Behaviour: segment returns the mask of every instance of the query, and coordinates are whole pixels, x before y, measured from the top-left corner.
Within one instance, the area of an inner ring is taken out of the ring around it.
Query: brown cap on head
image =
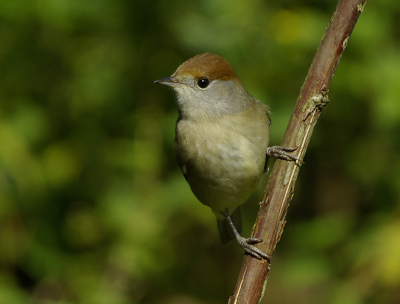
[[[171,76],[176,77],[181,76],[187,74],[192,74],[195,78],[206,77],[210,80],[218,79],[221,80],[231,80],[238,77],[230,65],[228,61],[222,57],[214,54],[208,53],[204,53],[195,56],[189,59],[179,66],[175,73]]]

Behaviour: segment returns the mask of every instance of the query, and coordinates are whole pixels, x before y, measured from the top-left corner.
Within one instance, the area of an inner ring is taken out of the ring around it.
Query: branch
[[[303,159],[315,125],[320,115],[322,109],[328,102],[328,90],[335,71],[342,54],[347,45],[350,36],[367,0],[340,0],[315,56],[296,103],[281,145],[288,147],[297,147],[297,157]],[[267,187],[254,229],[252,237],[262,238],[263,242],[259,245],[264,252],[271,256],[283,231],[288,206],[293,194],[295,182],[299,173],[300,167],[293,162],[276,160]],[[229,300],[229,304],[243,303],[250,304],[257,303],[262,299],[266,285],[269,272],[269,262],[265,260],[258,260],[248,255],[245,255],[234,293]]]

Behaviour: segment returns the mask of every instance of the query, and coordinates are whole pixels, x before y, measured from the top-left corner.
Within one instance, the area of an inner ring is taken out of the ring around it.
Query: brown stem
[[[328,91],[333,75],[355,25],[365,5],[366,0],[340,0],[315,56],[296,103],[281,146],[292,147],[298,147],[296,153],[299,158],[303,159],[305,153],[310,140],[313,129],[320,115],[322,109],[328,102]],[[293,195],[294,187],[300,167],[293,162],[277,160],[272,171],[254,229],[252,237],[262,238],[263,242],[259,246],[261,250],[271,256],[283,230],[288,205]],[[257,303],[262,299],[269,272],[269,264],[267,260],[258,260],[250,256],[246,255],[243,262],[234,293],[229,300],[229,304],[243,303],[250,304]]]

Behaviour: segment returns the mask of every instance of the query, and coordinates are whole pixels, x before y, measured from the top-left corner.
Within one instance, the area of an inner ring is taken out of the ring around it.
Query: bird
[[[175,130],[175,152],[179,166],[192,191],[199,201],[210,208],[217,218],[218,227],[221,243],[226,244],[235,238],[246,252],[256,258],[268,260],[272,257],[253,245],[263,241],[257,238],[246,238],[241,236],[242,225],[240,207],[259,185],[262,174],[268,172],[268,158],[272,157],[297,162],[302,161],[291,153],[297,149],[280,146],[269,147],[269,129],[271,122],[268,107],[247,92],[232,67],[226,59],[216,54],[202,53],[183,62],[170,77],[158,79],[155,83],[169,86],[174,90],[179,114]]]

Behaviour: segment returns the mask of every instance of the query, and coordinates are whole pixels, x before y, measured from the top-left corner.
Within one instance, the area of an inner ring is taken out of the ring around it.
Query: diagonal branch
[[[315,56],[296,103],[281,145],[288,147],[298,147],[296,153],[299,158],[303,158],[310,140],[314,127],[320,115],[322,108],[329,102],[327,93],[334,73],[343,52],[347,45],[350,36],[367,0],[340,0]],[[293,195],[294,187],[300,168],[296,163],[277,160],[273,168],[253,232],[253,237],[262,238],[261,249],[271,256],[283,230],[287,208]],[[250,304],[257,303],[262,299],[266,285],[269,272],[269,262],[265,260],[258,260],[246,255],[243,262],[234,293],[229,300],[229,304],[243,303]]]

